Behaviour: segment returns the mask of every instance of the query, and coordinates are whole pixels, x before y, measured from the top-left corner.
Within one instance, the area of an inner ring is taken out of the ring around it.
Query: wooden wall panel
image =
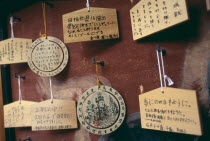
[[[100,69],[100,78],[105,85],[110,85],[122,94],[127,106],[127,115],[140,111],[139,106],[138,96],[140,92],[139,87],[141,83],[144,87],[145,93],[160,86],[155,49],[158,42],[162,48],[167,50],[167,56],[164,57],[165,63],[165,69],[167,74],[175,83],[174,87],[178,88],[182,86],[183,69],[187,47],[189,43],[202,38],[200,32],[208,32],[208,28],[201,30],[200,27],[202,22],[207,20],[206,9],[204,1],[200,0],[195,0],[189,1],[190,18],[191,20],[182,24],[153,35],[138,41],[133,41],[129,11],[139,0],[106,0],[100,1],[90,0],[91,6],[95,7],[112,8],[116,8],[118,12],[120,39],[100,41],[66,44],[70,54],[70,59],[67,68],[60,74],[52,78],[53,82],[53,88],[56,98],[77,100],[82,93],[91,86],[96,85],[95,76],[95,67],[91,61],[92,56],[97,58],[95,59],[105,61],[105,66]],[[15,64],[11,66],[11,77],[15,73],[23,74],[27,76],[22,85],[22,89],[23,99],[39,102],[49,98],[49,85],[48,80],[37,75],[30,70],[27,64]],[[22,18],[22,22],[15,25],[15,36],[21,38],[31,38],[34,40],[40,37],[44,32],[41,3],[37,3],[14,14],[14,15]],[[80,130],[44,131],[32,132],[30,128],[22,128],[16,129],[16,139],[23,139],[29,136],[34,140],[45,141],[52,141],[50,140],[60,141],[64,139],[67,141],[97,141],[100,136],[89,134],[80,127]],[[55,7],[51,9],[47,6],[47,25],[48,35],[57,37],[63,41],[62,15],[85,7],[86,1],[74,0],[69,1],[53,1]],[[12,89],[14,101],[18,99],[17,79],[12,78]],[[191,87],[190,83],[187,87]]]
[[[1,68],[0,70],[0,141],[5,141],[5,135],[4,122],[3,107],[3,101],[2,86],[1,72]]]

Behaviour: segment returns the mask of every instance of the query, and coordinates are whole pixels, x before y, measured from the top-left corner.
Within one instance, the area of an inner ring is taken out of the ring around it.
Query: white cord
[[[157,57],[158,63],[159,75],[160,79],[161,91],[164,92],[162,81],[162,76],[160,63],[158,50],[156,50]]]
[[[175,83],[166,75],[165,74],[164,64],[162,50],[160,50],[161,60],[161,65],[160,62],[159,52],[157,49],[156,51],[158,63],[159,72],[161,87],[161,91],[164,92],[163,83],[163,79],[164,81],[164,87],[166,87],[166,79],[167,81],[169,86],[173,85]],[[161,66],[162,68],[162,73],[161,70]]]
[[[11,30],[11,37],[13,40],[14,36],[13,24],[14,26],[13,17],[13,16],[10,17]]]
[[[175,83],[166,75],[164,75],[164,79],[167,80],[169,86],[173,85]]]
[[[51,103],[53,103],[53,95],[52,86],[52,82],[51,77],[49,77],[50,87],[50,91],[51,99]]]
[[[20,79],[22,78],[18,77],[18,83],[19,95],[19,104],[21,104],[22,98],[22,96],[20,84]]]
[[[87,0],[86,6],[88,9],[88,13],[90,11],[90,7],[89,0]]]
[[[164,64],[162,51],[160,51],[161,61],[162,67],[162,71],[164,78],[164,87],[166,87],[165,75]]]

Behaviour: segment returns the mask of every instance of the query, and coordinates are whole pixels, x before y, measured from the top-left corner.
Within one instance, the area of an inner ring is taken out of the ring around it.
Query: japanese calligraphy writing
[[[32,71],[33,71],[39,75],[44,76],[53,76],[59,73],[64,69],[67,64],[68,60],[68,51],[64,43],[58,39],[54,37],[48,36],[47,39],[44,37],[40,38],[33,42],[33,44],[29,47],[28,56],[28,63]]]
[[[160,88],[157,89],[149,92],[148,92],[139,96],[140,106],[142,127],[147,129],[151,129],[172,132],[176,132],[185,134],[202,135],[200,121],[197,99],[195,91],[178,89],[172,88],[164,88],[164,93],[161,92]]]
[[[173,26],[177,24],[185,21],[188,20],[188,15],[187,11],[186,0],[141,0],[139,3],[130,10],[131,22],[132,29],[133,33],[133,39],[135,40],[140,39],[147,36],[167,28]]]
[[[63,23],[64,37],[64,41],[65,43],[78,42],[84,41],[101,40],[119,38],[118,23],[117,18],[117,14],[115,9],[95,8],[91,8],[90,12],[88,12],[86,8],[74,12],[63,15]]]
[[[30,39],[26,39],[16,38],[12,39],[12,38],[0,42],[0,65],[5,64],[22,63],[27,62],[27,51],[32,42],[32,40]]]
[[[33,131],[44,130],[51,130],[64,129],[68,129],[77,128],[76,111],[76,106],[74,101],[60,100],[59,100],[54,99],[52,104],[51,101],[52,100],[48,100],[32,106],[32,129]]]
[[[36,102],[24,101],[22,100],[20,105],[19,101],[9,104],[4,106],[4,124],[5,128],[18,127],[30,127],[31,125],[31,105],[36,104]]]

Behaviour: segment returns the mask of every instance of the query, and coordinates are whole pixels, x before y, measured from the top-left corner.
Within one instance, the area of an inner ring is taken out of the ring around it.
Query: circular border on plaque
[[[57,38],[51,36],[47,36],[47,39],[46,37],[42,37],[34,41],[29,48],[28,51],[27,55],[28,59],[28,64],[32,71],[41,76],[50,77],[50,76],[54,76],[61,72],[66,66],[68,62],[69,57],[67,48],[63,42]]]
[[[125,118],[126,112],[126,108],[125,103],[121,95],[114,89],[108,86],[102,85],[100,87],[96,86],[90,88],[81,95],[77,105],[77,115],[80,122],[83,127],[90,132],[94,134],[102,135],[111,133],[118,129],[123,122]]]

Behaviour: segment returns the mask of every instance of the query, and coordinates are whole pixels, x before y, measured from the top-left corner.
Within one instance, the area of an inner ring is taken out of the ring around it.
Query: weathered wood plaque
[[[111,133],[118,129],[123,122],[126,114],[126,107],[123,99],[121,95],[114,89],[110,87],[103,85],[101,85],[99,89],[98,86],[96,86],[92,87],[83,93],[78,102],[77,109],[77,115],[80,122],[83,127],[90,132],[94,134],[97,134],[102,135]]]
[[[51,101],[52,100],[46,100],[48,101],[41,102],[32,106],[32,129],[33,131],[46,130],[53,130],[66,129],[70,129],[77,128],[76,106],[76,105],[75,101],[63,100],[59,100],[55,99],[54,99],[52,104]]]
[[[36,104],[36,102],[26,101],[22,100],[21,103],[18,101],[14,102],[10,104],[5,105],[4,108],[4,124],[5,128],[18,127],[30,127],[32,125],[31,120],[31,106],[34,104]]]
[[[9,38],[11,39],[4,40],[0,42],[0,65],[6,64],[23,63],[27,62],[27,51],[29,47],[32,43],[32,39],[15,38]]]
[[[187,134],[198,135],[202,135],[201,123],[198,105],[196,93],[196,92],[197,91],[172,88],[165,87],[167,88],[164,88],[164,93],[161,92],[161,88],[156,89],[152,91],[142,94],[139,96],[141,117],[141,122],[142,128],[157,130],[172,132]]]
[[[152,34],[170,27],[176,25],[189,19],[188,14],[186,2],[186,0],[141,0],[140,2],[133,7],[130,11],[131,23],[133,35],[133,40],[137,40]]]
[[[40,38],[34,41],[32,45],[29,47],[28,54],[28,64],[32,71],[41,76],[50,77],[50,76],[54,76],[61,72],[65,67],[67,65],[69,56],[68,55],[68,51],[64,43],[60,40],[54,37],[48,36],[47,38],[45,37]]]
[[[103,40],[110,39],[119,38],[118,22],[116,9],[104,8],[99,8],[91,7],[89,13],[87,8],[86,8],[79,10],[63,15],[63,25],[64,41],[65,43],[80,42],[84,41]]]

